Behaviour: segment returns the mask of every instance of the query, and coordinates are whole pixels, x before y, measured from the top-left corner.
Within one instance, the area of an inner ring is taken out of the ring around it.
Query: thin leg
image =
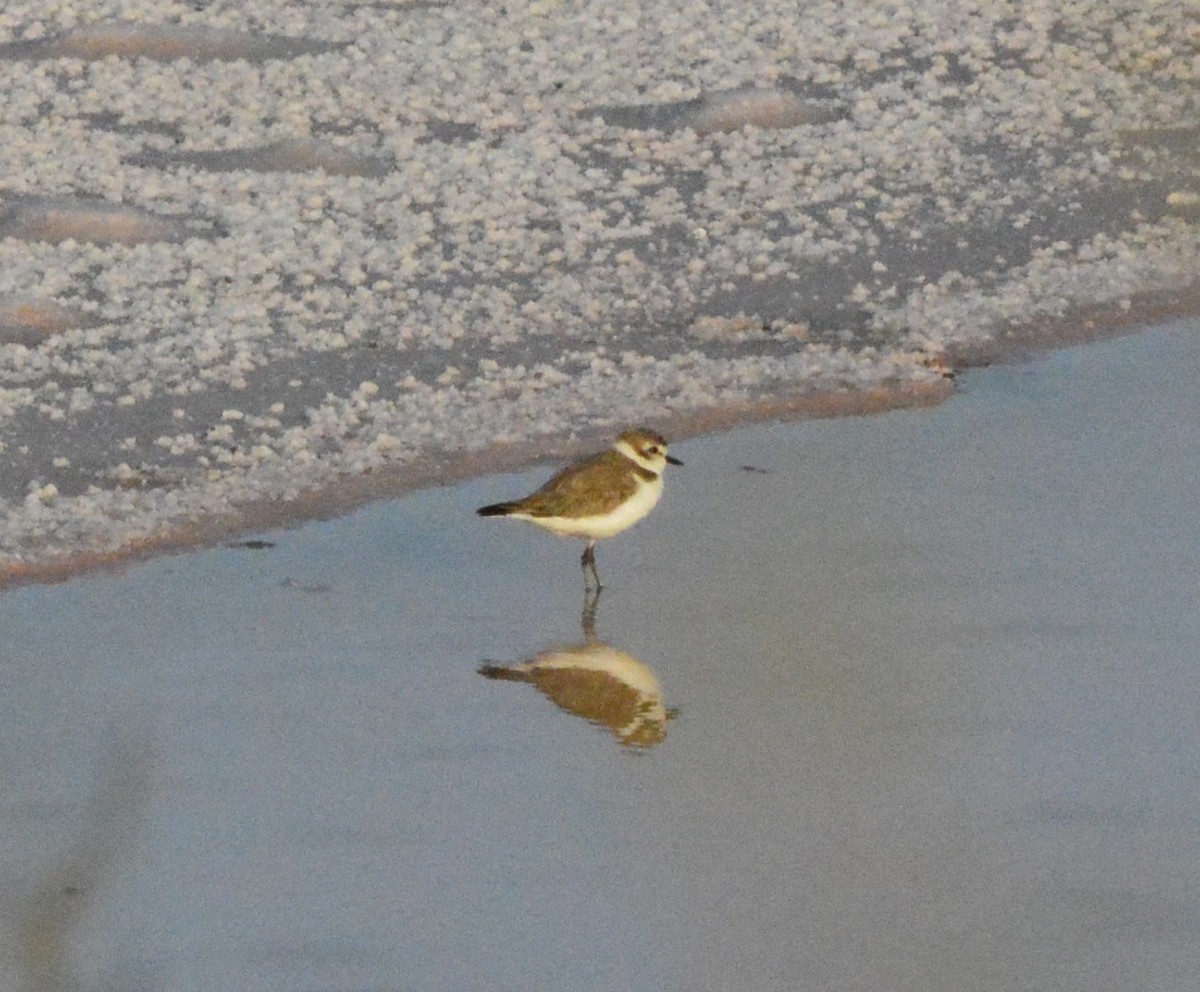
[[[595,630],[597,609],[600,596],[600,588],[595,589],[585,586],[585,593],[581,618],[582,627],[586,643],[591,644],[595,643],[597,639]]]
[[[594,553],[595,541],[589,541],[585,549],[581,558],[581,566],[584,572],[585,586],[585,590],[590,588],[588,572],[590,568],[591,575],[595,581],[595,588],[598,593],[602,587],[596,566]]]

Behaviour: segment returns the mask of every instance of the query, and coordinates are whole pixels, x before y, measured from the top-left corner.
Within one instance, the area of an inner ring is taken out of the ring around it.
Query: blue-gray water
[[[767,425],[677,444],[664,502],[644,524],[598,549],[605,582],[595,633],[657,674],[671,719],[663,743],[636,752],[523,685],[480,678],[480,664],[516,664],[551,646],[582,642],[578,547],[513,522],[477,520],[473,507],[521,493],[544,478],[549,468],[420,493],[337,520],[260,536],[274,547],[207,550],[0,596],[0,855],[8,988],[50,988],[30,978],[31,947],[51,948],[51,976],[92,988],[287,990],[844,990],[848,992],[1182,990],[1200,980],[1200,692],[1197,688],[1200,440],[1200,326],[1193,322],[966,375],[960,396],[940,408],[869,418]]]

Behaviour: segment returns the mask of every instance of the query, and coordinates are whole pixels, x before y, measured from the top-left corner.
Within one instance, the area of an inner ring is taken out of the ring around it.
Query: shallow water
[[[480,665],[521,663],[549,647],[583,643],[577,548],[520,525],[474,518],[473,507],[520,493],[545,477],[545,469],[424,492],[335,521],[259,536],[272,547],[214,549],[1,595],[0,868],[6,899],[8,980],[19,983],[36,926],[42,944],[74,954],[54,966],[91,987],[287,989],[796,989],[1180,990],[1200,977],[1197,643],[1197,515],[1200,326],[1194,322],[967,375],[961,395],[944,407],[868,418],[760,426],[679,444],[663,503],[638,529],[602,546],[596,637],[648,667],[674,716],[657,746],[631,749],[525,686],[481,678]]]

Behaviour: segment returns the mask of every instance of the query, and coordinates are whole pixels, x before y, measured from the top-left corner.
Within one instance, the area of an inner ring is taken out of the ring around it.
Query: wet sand
[[[0,594],[4,691],[0,731],[6,985],[20,988],[34,959],[83,988],[299,988],[780,990],[1183,990],[1200,977],[1200,827],[1195,816],[1200,720],[1194,673],[1200,625],[1197,618],[1200,328],[1194,321],[965,375],[951,403],[871,417],[760,425],[679,443],[663,503],[645,523],[599,548],[605,582],[590,644],[584,629],[577,547],[512,523],[476,519],[471,510],[539,483],[549,466],[421,492],[335,520],[254,535],[256,545],[214,548]],[[573,687],[482,678],[480,667],[515,667],[557,647],[581,660]],[[660,727],[632,748],[617,730],[630,701]],[[616,701],[579,717],[588,685]]]

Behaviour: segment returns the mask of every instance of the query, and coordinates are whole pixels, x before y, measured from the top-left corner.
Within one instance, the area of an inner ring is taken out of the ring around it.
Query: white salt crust
[[[502,4],[38,2],[0,8],[0,148],[0,565],[30,564],[82,550],[112,552],[194,518],[260,499],[286,499],[354,472],[441,456],[810,391],[916,386],[936,378],[930,358],[959,345],[989,342],[1012,326],[1195,282],[1200,255],[1195,199],[1200,188],[1200,28],[1193,3],[813,3],[752,0],[712,15],[710,4],[511,0]]]

